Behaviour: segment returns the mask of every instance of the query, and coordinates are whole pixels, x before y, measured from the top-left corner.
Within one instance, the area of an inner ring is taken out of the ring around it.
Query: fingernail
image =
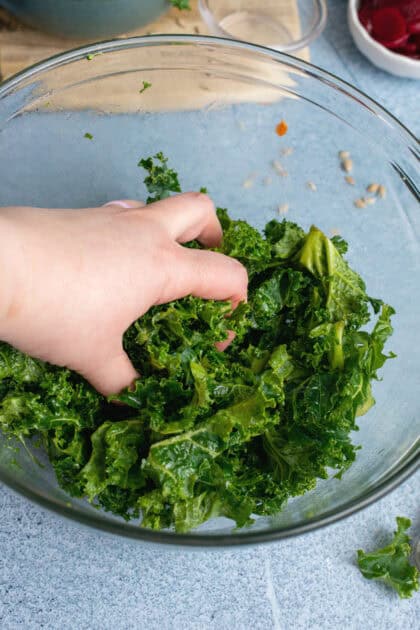
[[[115,200],[117,201],[111,201],[103,205],[106,206],[117,206],[128,209],[129,208],[131,208],[131,205],[128,203],[124,201],[120,200]]]

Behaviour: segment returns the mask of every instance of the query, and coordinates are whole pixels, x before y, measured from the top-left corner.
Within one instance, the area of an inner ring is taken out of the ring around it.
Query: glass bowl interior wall
[[[341,517],[377,498],[413,470],[418,456],[420,359],[412,339],[420,318],[420,218],[416,188],[419,176],[416,140],[396,120],[354,88],[311,66],[281,54],[240,43],[209,38],[161,36],[110,42],[67,53],[27,71],[0,86],[0,204],[72,208],[100,205],[112,199],[146,197],[138,159],[163,150],[179,173],[184,191],[206,187],[218,206],[228,207],[235,218],[245,218],[261,229],[268,220],[284,216],[308,228],[314,223],[328,234],[340,233],[350,244],[349,261],[365,278],[370,295],[381,297],[396,308],[395,333],[388,345],[398,356],[382,369],[383,382],[374,383],[376,406],[361,418],[354,442],[361,445],[357,460],[341,480],[334,478],[320,482],[314,491],[291,501],[278,516],[258,519],[252,526],[236,531],[228,519],[215,519],[188,535],[152,532],[96,509],[85,502],[72,500],[59,489],[49,466],[39,467],[23,447],[16,453],[0,434],[0,479],[30,498],[77,520],[133,538],[196,545],[212,545],[256,542],[303,532]],[[353,204],[373,181],[384,185],[387,195],[372,205],[358,209]],[[347,182],[337,154],[347,150],[352,158],[354,186]],[[288,133],[280,138],[274,130],[281,119],[287,121]],[[153,84],[140,94],[143,81]]]

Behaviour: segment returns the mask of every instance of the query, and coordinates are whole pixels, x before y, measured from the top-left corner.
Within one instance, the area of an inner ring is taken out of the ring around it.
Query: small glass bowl
[[[321,34],[325,27],[327,20],[327,8],[325,0],[269,0],[262,2],[258,0],[199,0],[199,10],[211,34],[244,41],[265,46],[280,51],[290,53],[304,48]]]

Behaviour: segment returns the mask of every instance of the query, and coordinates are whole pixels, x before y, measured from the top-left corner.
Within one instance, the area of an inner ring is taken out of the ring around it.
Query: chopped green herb
[[[84,138],[91,140],[93,139],[93,135],[91,133],[87,132],[84,134]]]
[[[411,526],[411,522],[408,518],[396,517],[397,529],[391,542],[388,546],[370,553],[366,553],[362,550],[358,550],[358,566],[364,577],[368,579],[376,579],[384,582],[389,586],[396,590],[400,598],[410,598],[414,592],[418,590],[419,586],[419,572],[416,567],[410,564],[409,559],[411,553],[410,538],[405,532]]]
[[[370,383],[391,354],[384,354],[384,346],[391,332],[392,307],[368,296],[362,279],[343,259],[347,246],[341,237],[330,240],[315,226],[307,233],[293,222],[272,220],[262,234],[245,221],[233,220],[225,209],[217,209],[225,235],[219,252],[235,257],[246,266],[249,276],[248,304],[240,304],[232,314],[228,303],[207,301],[191,296],[151,309],[124,333],[124,347],[141,377],[133,387],[112,398],[125,406],[112,405],[74,372],[34,360],[4,343],[0,344],[0,426],[4,433],[23,441],[35,435],[42,437],[60,485],[72,496],[83,497],[126,519],[142,516],[142,526],[156,529],[171,527],[182,533],[217,515],[229,517],[240,526],[250,523],[254,515],[276,514],[289,498],[307,492],[334,469],[339,477],[354,461],[357,449],[351,442],[351,432],[357,428],[356,420],[374,404]],[[149,192],[148,204],[181,191],[178,176],[161,152],[138,163],[148,172],[144,181]],[[235,331],[235,340],[223,353],[214,344],[227,338],[229,331]],[[375,321],[370,333],[365,328],[372,316]],[[187,246],[201,247],[196,241]]]
[[[88,61],[92,60],[92,59],[102,53],[91,53],[86,56],[86,58]]]
[[[190,0],[170,0],[171,4],[175,7],[181,10],[191,10]]]
[[[152,87],[152,83],[151,83],[147,81],[144,81],[142,82],[143,86],[139,91],[140,94],[144,93],[148,88]]]

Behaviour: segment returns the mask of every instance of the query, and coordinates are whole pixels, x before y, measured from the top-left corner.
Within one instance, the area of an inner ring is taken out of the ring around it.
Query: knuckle
[[[201,192],[191,192],[185,194],[200,207],[204,213],[209,214],[215,214],[215,207],[213,202],[209,195],[205,193]]]
[[[246,299],[248,290],[248,274],[245,268],[241,266],[237,271],[237,285],[238,289],[236,293],[240,300]]]
[[[240,281],[241,286],[247,287],[248,283],[248,273],[246,269],[240,262],[235,259],[231,259],[234,261],[235,272],[237,275],[239,283]]]

